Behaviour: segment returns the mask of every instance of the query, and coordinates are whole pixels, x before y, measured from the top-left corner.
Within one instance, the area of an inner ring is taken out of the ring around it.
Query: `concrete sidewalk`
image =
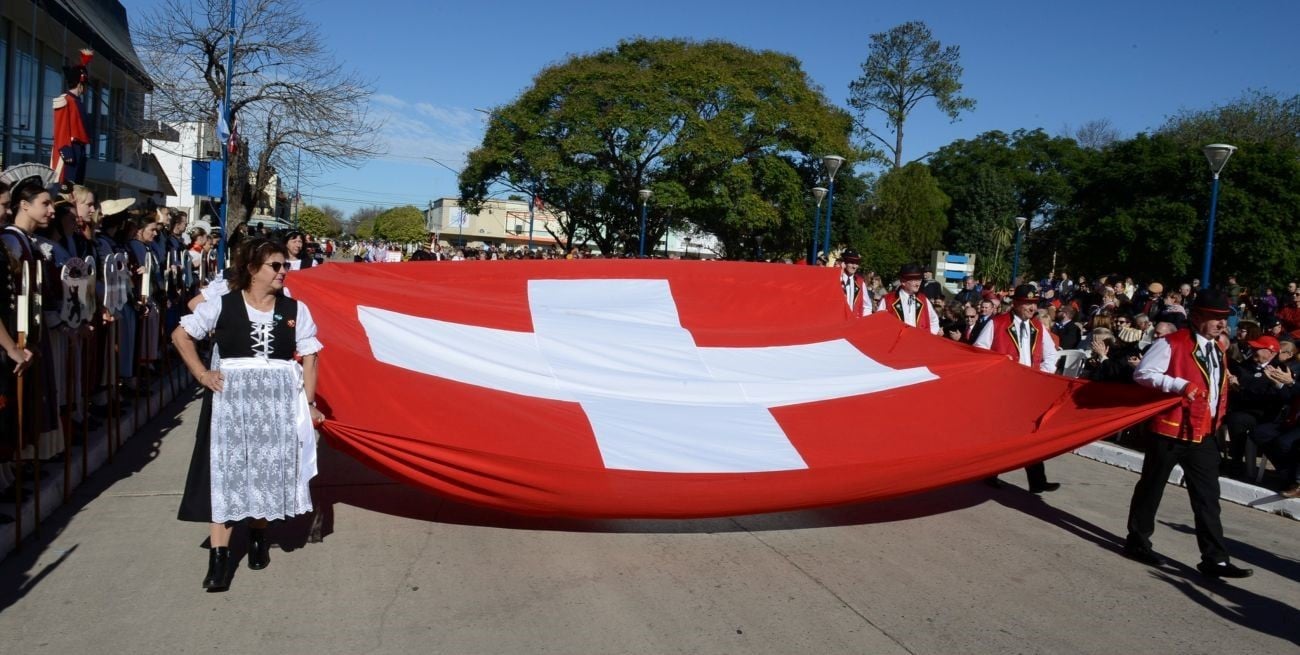
[[[1225,503],[1224,520],[1237,562],[1257,568],[1255,577],[1232,583],[1203,580],[1193,568],[1198,558],[1185,489],[1169,486],[1154,545],[1180,564],[1158,572],[1117,555],[1135,474],[1069,454],[1048,463],[1049,475],[1066,486],[1040,499],[1019,489],[966,485],[887,502],[814,511],[695,521],[566,521],[514,517],[460,505],[394,484],[326,448],[315,494],[318,515],[273,529],[278,544],[267,571],[240,570],[227,594],[205,594],[199,586],[206,566],[205,527],[174,520],[192,443],[197,401],[162,414],[180,419],[168,433],[150,425],[42,526],[42,533],[0,564],[0,625],[7,653],[131,652],[146,653],[662,653],[1284,653],[1300,647],[1300,529],[1289,519]],[[1018,471],[1002,479],[1023,486]]]

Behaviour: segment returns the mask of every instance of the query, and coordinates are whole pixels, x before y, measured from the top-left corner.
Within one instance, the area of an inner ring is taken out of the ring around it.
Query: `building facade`
[[[530,223],[529,202],[522,199],[487,199],[479,213],[472,213],[462,207],[458,198],[444,197],[432,202],[426,212],[426,231],[436,235],[446,245],[458,247],[464,245],[476,247],[480,244],[513,247],[528,246],[530,225],[533,233],[531,241],[534,247],[554,247],[558,242],[546,228],[558,234],[562,233],[559,217],[543,209],[535,209]],[[671,231],[655,245],[653,252],[657,255],[677,258],[710,259],[718,256],[718,242],[712,235],[679,231]]]
[[[126,9],[116,0],[3,0],[0,4],[0,168],[26,162],[49,164],[53,138],[53,98],[65,92],[63,66],[78,62],[79,49],[90,48],[96,53],[88,68],[91,80],[82,99],[85,125],[92,142],[89,147],[85,181],[101,199],[127,197],[160,199],[175,192],[155,158],[141,150],[141,135],[150,130],[143,118],[144,96],[153,87],[132,45]]]

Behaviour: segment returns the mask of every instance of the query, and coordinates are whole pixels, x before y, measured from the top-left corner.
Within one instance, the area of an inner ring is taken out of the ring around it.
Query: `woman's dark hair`
[[[287,247],[288,243],[295,238],[302,238],[304,242],[303,247],[305,253],[305,238],[303,232],[296,230],[290,230],[285,233],[282,236],[279,240],[279,242]]]
[[[268,239],[257,237],[242,242],[235,252],[234,263],[231,269],[228,282],[231,289],[243,291],[249,289],[254,274],[267,260],[272,254],[279,254],[287,258],[288,254],[284,246],[280,243]]]
[[[38,177],[29,177],[17,183],[12,190],[9,203],[12,216],[16,217],[21,207],[21,202],[31,202],[44,193],[49,193],[49,192],[42,180]]]
[[[75,221],[76,215],[76,206],[70,202],[61,200],[55,203],[54,210],[54,217],[44,230],[40,231],[45,238],[50,238],[57,241],[62,240],[66,235],[63,228],[63,219],[66,215],[71,214]]]

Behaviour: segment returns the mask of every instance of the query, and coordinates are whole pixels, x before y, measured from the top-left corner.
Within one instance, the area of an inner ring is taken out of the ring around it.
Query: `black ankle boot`
[[[203,582],[204,588],[209,592],[223,592],[229,588],[235,568],[230,560],[230,551],[228,547],[214,547],[210,548],[208,573]]]
[[[264,529],[252,528],[250,530],[248,560],[248,565],[251,570],[261,570],[265,568],[270,564],[269,551],[270,545],[266,537]]]

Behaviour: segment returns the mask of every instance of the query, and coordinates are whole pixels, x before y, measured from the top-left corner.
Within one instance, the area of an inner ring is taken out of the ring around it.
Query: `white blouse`
[[[197,306],[194,312],[181,318],[180,324],[191,337],[197,340],[206,339],[217,325],[222,305],[221,302],[210,301],[201,303]],[[297,354],[304,356],[317,353],[323,349],[323,345],[317,338],[317,328],[306,303],[299,301],[295,329]],[[270,332],[273,326],[273,311],[261,311],[244,302],[252,328],[252,337],[254,345],[254,352],[260,357],[268,357],[270,346]]]

